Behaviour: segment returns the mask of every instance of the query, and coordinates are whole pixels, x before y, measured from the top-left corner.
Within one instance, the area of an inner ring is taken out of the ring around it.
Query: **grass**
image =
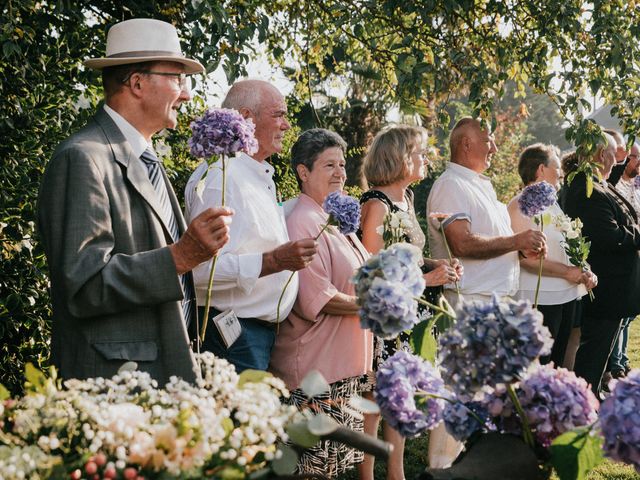
[[[428,442],[427,435],[416,439],[408,440],[405,452],[405,475],[408,480],[412,480],[416,478],[420,472],[424,469],[427,463],[427,448]],[[639,480],[640,476],[635,471],[632,467],[610,461],[607,460],[595,469],[588,475],[587,480]],[[632,368],[640,368],[640,318],[637,318],[631,325],[631,329],[629,343],[629,356]],[[386,469],[383,462],[376,462],[375,475],[376,479],[386,479]],[[358,480],[357,471],[353,470],[341,476],[338,480]],[[552,479],[556,480],[559,478],[555,476]]]

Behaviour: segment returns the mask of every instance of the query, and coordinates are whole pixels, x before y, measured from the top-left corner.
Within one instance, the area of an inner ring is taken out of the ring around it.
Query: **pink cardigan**
[[[299,292],[292,311],[287,319],[283,321],[271,355],[270,371],[284,380],[290,390],[298,388],[302,380],[308,372],[315,369],[321,372],[329,383],[364,374],[372,369],[373,336],[370,330],[363,330],[360,326],[358,315],[340,316],[320,312],[326,304],[338,291],[351,296],[355,294],[351,278],[354,272],[369,255],[354,233],[344,237],[335,227],[330,227],[318,238],[318,253],[308,267],[299,272]],[[327,220],[327,213],[310,197],[302,193],[287,220],[290,239],[295,240],[307,237],[315,237]]]

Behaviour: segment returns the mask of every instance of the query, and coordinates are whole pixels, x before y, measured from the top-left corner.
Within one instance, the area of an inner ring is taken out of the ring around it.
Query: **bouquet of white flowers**
[[[564,214],[553,217],[554,224],[562,234],[564,238],[562,245],[568,257],[571,264],[580,268],[584,271],[590,271],[590,266],[587,261],[590,250],[591,243],[582,235],[582,227],[583,225],[579,217],[574,220]],[[595,296],[590,288],[588,292],[592,302]]]
[[[47,378],[33,367],[27,370],[28,390],[24,397],[14,400],[5,398],[0,411],[0,479],[70,478],[74,479],[115,478],[135,479],[172,478],[242,478],[265,467],[281,454],[277,443],[288,440],[284,428],[296,415],[296,409],[280,403],[280,397],[288,395],[283,382],[265,372],[248,371],[238,375],[229,363],[204,352],[199,359],[202,371],[201,379],[192,384],[174,377],[162,389],[147,373],[136,371],[132,364],[110,379],[67,380],[63,388],[55,377]]]

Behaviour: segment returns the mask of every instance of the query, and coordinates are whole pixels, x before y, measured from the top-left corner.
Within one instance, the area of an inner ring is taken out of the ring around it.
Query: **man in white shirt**
[[[316,252],[316,243],[312,238],[289,242],[283,210],[277,199],[273,178],[274,169],[266,160],[273,154],[281,151],[283,135],[290,127],[286,118],[287,110],[285,99],[278,90],[267,82],[256,80],[245,80],[233,84],[221,107],[237,109],[243,117],[251,119],[256,126],[255,134],[259,148],[253,158],[243,153],[228,160],[225,192],[227,205],[235,210],[234,221],[230,228],[230,241],[220,252],[216,265],[211,302],[212,308],[203,348],[231,362],[238,371],[253,369],[266,370],[275,338],[278,300],[291,272],[304,268],[312,259]],[[185,196],[187,218],[193,218],[205,209],[221,203],[222,178],[221,169],[213,168],[208,172],[202,194],[196,193],[196,186],[208,168],[204,162],[195,171],[187,184]],[[240,336],[227,348],[218,330],[212,323],[214,316],[230,310],[237,316],[242,329]],[[197,301],[200,307],[205,306],[211,260],[194,269]],[[284,295],[280,308],[280,321],[288,315],[296,298],[299,280],[295,274]]]
[[[529,229],[514,235],[506,206],[498,200],[490,180],[482,174],[490,165],[491,157],[497,150],[493,136],[478,120],[469,117],[459,120],[450,135],[451,160],[445,171],[434,183],[427,202],[427,215],[438,212],[451,215],[441,223],[452,254],[463,262],[466,271],[459,284],[464,299],[488,300],[494,292],[501,297],[514,295],[518,289],[519,267],[519,255],[537,257],[547,251],[544,233]],[[447,258],[447,251],[440,228],[440,220],[429,218],[429,237],[433,258]],[[445,286],[445,296],[453,305],[459,301],[454,284]]]

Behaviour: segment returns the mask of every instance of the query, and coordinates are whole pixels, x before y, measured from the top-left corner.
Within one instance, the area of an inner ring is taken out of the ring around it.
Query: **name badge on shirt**
[[[240,335],[242,330],[241,325],[234,311],[232,310],[227,310],[216,316],[212,319],[220,334],[225,344],[226,348],[230,348]]]

